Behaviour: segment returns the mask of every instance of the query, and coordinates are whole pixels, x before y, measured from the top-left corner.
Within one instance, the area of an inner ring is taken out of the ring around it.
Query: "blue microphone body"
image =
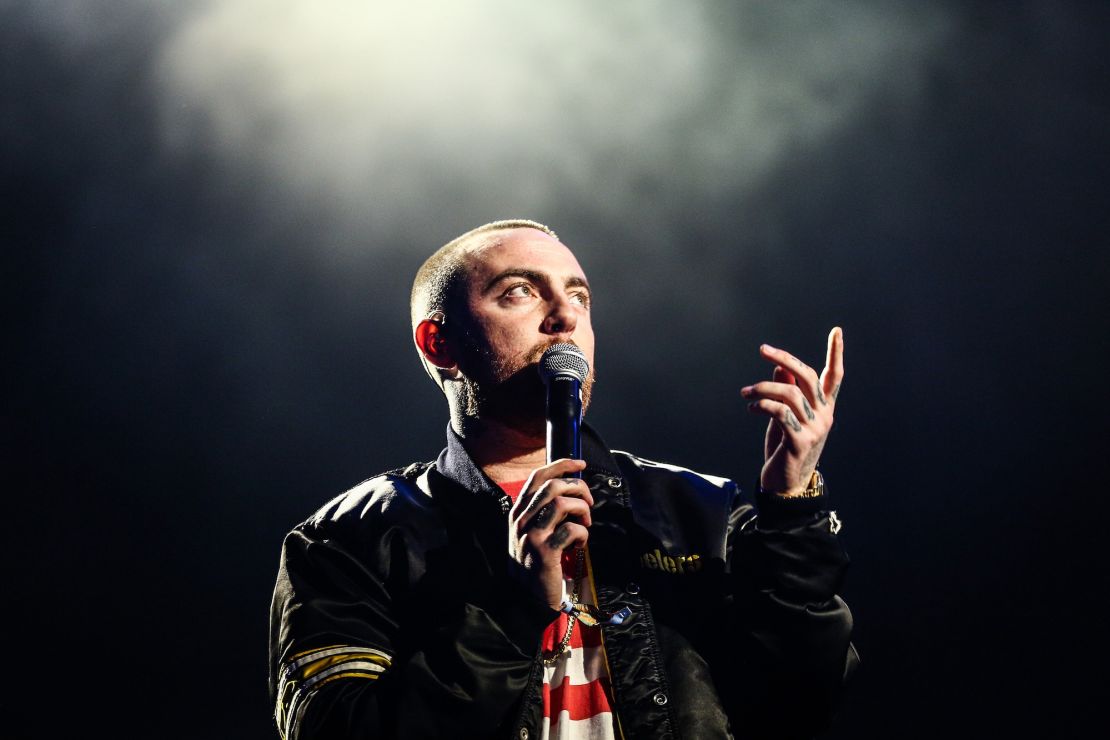
[[[581,426],[582,412],[581,387],[588,372],[588,363],[581,351],[575,344],[559,343],[548,348],[541,357],[538,368],[547,388],[546,413],[546,455],[548,463],[561,458],[581,459]],[[581,478],[581,473],[574,473],[572,477]]]

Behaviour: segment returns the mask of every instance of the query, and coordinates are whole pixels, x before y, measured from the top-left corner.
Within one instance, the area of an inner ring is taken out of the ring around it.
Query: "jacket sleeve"
[[[512,592],[516,586],[506,578],[487,589],[474,588],[470,601],[407,599],[421,608],[406,606],[393,596],[395,578],[405,582],[412,566],[411,548],[403,531],[390,530],[371,545],[346,546],[336,534],[303,524],[285,538],[272,606],[270,641],[270,684],[278,730],[285,740],[322,740],[334,738],[488,736],[503,723],[528,684],[534,658],[544,628],[557,613],[525,594]]]
[[[724,698],[735,721],[742,716],[745,732],[756,738],[808,738],[828,727],[838,705],[843,685],[859,660],[851,643],[852,617],[848,607],[838,595],[849,560],[837,536],[841,523],[828,509],[825,495],[813,499],[785,500],[769,495],[757,497],[758,517],[750,505],[741,503],[738,490],[729,526],[727,553],[733,647],[723,682],[730,687]]]

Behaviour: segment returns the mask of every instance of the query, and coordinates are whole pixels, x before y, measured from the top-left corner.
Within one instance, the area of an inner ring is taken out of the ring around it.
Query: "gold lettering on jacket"
[[[641,563],[644,568],[652,570],[657,570],[668,573],[679,574],[695,573],[702,568],[703,562],[699,554],[673,556],[664,554],[657,548],[653,551],[645,553],[641,556]]]

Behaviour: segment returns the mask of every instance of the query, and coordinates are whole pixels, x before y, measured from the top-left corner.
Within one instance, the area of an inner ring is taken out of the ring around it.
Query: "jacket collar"
[[[436,462],[438,472],[467,491],[478,494],[479,498],[490,498],[500,502],[507,498],[501,488],[478,467],[464,447],[463,440],[448,423],[446,432],[447,446],[440,454]],[[584,422],[581,426],[583,457],[588,464],[582,476],[596,475],[607,476],[619,476],[619,468],[608,447],[593,428]],[[502,502],[502,509],[507,509]]]
[[[485,494],[496,499],[502,498],[505,494],[474,462],[464,447],[463,440],[455,431],[449,422],[447,428],[447,446],[440,454],[436,462],[436,469],[445,477],[467,491],[478,494]]]

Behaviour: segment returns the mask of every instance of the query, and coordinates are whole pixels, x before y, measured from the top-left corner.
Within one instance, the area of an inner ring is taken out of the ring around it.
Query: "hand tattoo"
[[[831,396],[834,401],[837,400],[841,387],[841,383],[837,383],[831,393]]]
[[[551,517],[553,512],[553,502],[550,502],[537,512],[532,521],[533,525],[537,527],[544,527]]]
[[[818,399],[822,405],[827,406],[828,403],[821,389],[819,387],[817,390]]]
[[[796,432],[801,432],[801,426],[791,410],[787,410],[786,415],[786,421],[789,426]]]
[[[814,413],[809,404],[807,399],[803,398],[803,408],[808,420],[813,421],[815,417]]]
[[[560,524],[554,531],[547,541],[547,545],[552,549],[557,550],[562,550],[569,539],[570,535],[568,528],[565,524]]]

